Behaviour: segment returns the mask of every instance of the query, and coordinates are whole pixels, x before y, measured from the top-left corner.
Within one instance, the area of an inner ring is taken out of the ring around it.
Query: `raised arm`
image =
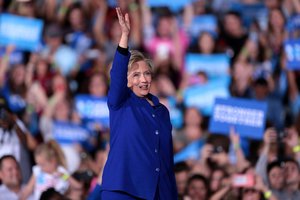
[[[256,174],[258,174],[263,179],[264,183],[268,183],[268,181],[266,169],[268,162],[268,156],[270,151],[271,145],[272,144],[276,143],[277,138],[277,134],[274,128],[267,128],[264,134],[263,144],[263,148],[261,152],[258,160],[255,167]]]
[[[34,189],[35,181],[35,177],[36,176],[32,175],[29,181],[23,189],[20,195],[20,200],[27,200],[28,198],[32,193]]]
[[[5,53],[0,60],[0,88],[3,87],[3,86],[5,82],[5,76],[7,71],[9,67],[9,61],[11,54],[13,51],[15,47],[11,45],[7,45]]]
[[[121,29],[122,32],[121,37],[119,44],[120,47],[124,48],[128,48],[128,38],[130,31],[130,25],[129,16],[127,12],[124,17],[123,15],[120,8],[118,7],[116,10],[118,17],[119,22]]]
[[[117,13],[122,34],[119,42],[119,46],[115,54],[111,71],[110,72],[111,80],[110,85],[110,89],[108,95],[108,105],[110,108],[117,109],[123,103],[127,96],[129,90],[127,86],[127,78],[128,64],[130,56],[130,54],[128,50],[128,39],[130,31],[130,23],[128,14],[123,15],[120,8],[116,8]]]
[[[239,134],[235,131],[234,127],[231,127],[230,130],[230,137],[231,145],[233,145],[234,150],[237,161],[236,164],[236,168],[238,172],[240,172],[247,168],[250,164],[247,159],[246,159],[243,151],[240,145],[240,138]]]
[[[107,37],[104,30],[106,16],[107,14],[108,6],[106,1],[98,1],[97,5],[97,9],[96,20],[93,27],[93,31],[96,41],[100,46],[104,46],[105,42],[107,39]]]

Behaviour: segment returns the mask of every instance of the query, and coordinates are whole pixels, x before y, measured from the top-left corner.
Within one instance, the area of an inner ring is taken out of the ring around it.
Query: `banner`
[[[200,159],[200,155],[201,149],[205,143],[205,140],[201,139],[198,140],[191,143],[179,152],[174,155],[174,163],[177,163],[181,161],[192,160],[198,160]]]
[[[173,128],[178,129],[182,127],[183,123],[183,114],[181,110],[182,109],[177,108],[176,101],[175,97],[169,97],[166,99],[167,101],[165,106],[168,108],[170,115],[171,123],[173,127]],[[162,99],[159,100],[163,101]]]
[[[107,97],[102,97],[102,98],[89,95],[77,95],[75,98],[75,107],[78,113],[88,127],[90,129],[94,129],[96,125],[103,127],[109,127],[109,112],[107,104]]]
[[[146,0],[147,5],[151,7],[167,7],[176,12],[183,8],[186,5],[196,0],[177,0],[173,1],[159,0]],[[108,0],[108,4],[110,7],[114,7],[118,6],[117,0]]]
[[[190,3],[195,0],[177,0],[173,1],[159,0],[147,0],[147,4],[151,7],[169,7],[170,9],[174,11],[179,11],[177,10],[183,9],[184,6]]]
[[[12,44],[16,46],[18,48],[23,50],[36,51],[38,48],[41,42],[41,37],[43,26],[43,20],[29,18],[7,14],[1,14],[0,17],[0,44],[3,45],[7,45]]]
[[[216,54],[208,55],[202,54],[188,53],[186,56],[185,61],[185,65],[187,73],[191,74],[195,74],[200,71],[206,72],[206,73],[209,77],[222,76],[229,76],[229,74],[230,58],[225,54]]]
[[[286,56],[286,67],[291,70],[299,70],[300,68],[300,39],[295,39],[297,40],[288,40],[284,42],[284,48]]]
[[[299,29],[300,29],[300,15],[296,15],[294,16],[293,16],[288,19],[287,26],[288,31],[293,31]]]
[[[65,122],[55,121],[52,128],[53,134],[54,139],[60,144],[68,144],[81,143],[88,140],[90,134],[89,133],[86,129],[81,126],[80,125],[69,122]]]
[[[238,12],[241,14],[243,22],[244,25],[249,28],[249,27],[254,21],[255,20],[258,22],[261,28],[266,28],[267,24],[267,14],[268,10],[265,6],[264,3],[249,4],[239,3],[233,3],[231,6],[231,10],[233,10]]]
[[[216,36],[217,32],[217,18],[213,15],[202,15],[198,16],[194,16],[189,29],[190,36],[196,41],[200,33],[204,31],[207,32],[211,33],[214,36]]]
[[[236,98],[230,98],[226,99],[222,98],[217,98],[214,105],[212,115],[210,119],[209,130],[211,133],[224,134],[229,134],[230,127],[234,127],[236,132],[239,133],[241,137],[245,137],[255,139],[262,139],[265,128],[267,106],[267,102],[261,102],[253,100],[249,100]]]
[[[230,80],[224,77],[219,79],[213,80],[209,80],[206,84],[202,85],[197,85],[186,88],[183,92],[183,97],[184,105],[188,107],[197,107],[201,112],[203,114],[209,117],[211,113],[213,108],[214,102],[216,97],[221,97],[225,98],[230,96],[230,93],[228,89],[229,81]]]

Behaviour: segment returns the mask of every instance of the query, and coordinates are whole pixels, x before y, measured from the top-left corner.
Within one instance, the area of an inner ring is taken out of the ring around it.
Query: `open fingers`
[[[126,13],[125,16],[125,21],[126,25],[130,28],[130,22],[128,13]]]
[[[124,23],[124,17],[120,8],[121,7],[117,7],[116,10],[118,18],[120,24],[123,23]]]

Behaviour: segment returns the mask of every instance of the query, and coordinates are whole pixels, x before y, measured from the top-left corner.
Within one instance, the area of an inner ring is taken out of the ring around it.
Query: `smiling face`
[[[1,164],[0,173],[0,179],[2,180],[2,184],[6,185],[9,188],[14,188],[20,186],[21,182],[21,174],[19,166],[16,160],[12,158],[6,157],[8,158],[3,159]]]
[[[146,97],[150,91],[150,88],[152,80],[152,74],[151,69],[144,60],[142,60],[132,64],[131,68],[129,69],[127,79],[128,79],[128,83],[127,85],[137,96],[142,97]]]

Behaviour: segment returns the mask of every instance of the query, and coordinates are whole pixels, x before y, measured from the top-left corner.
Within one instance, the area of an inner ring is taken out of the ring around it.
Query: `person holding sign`
[[[150,93],[150,89],[152,78],[152,65],[150,60],[145,58],[143,54],[137,51],[128,51],[128,38],[130,30],[130,23],[128,14],[123,15],[119,7],[115,9],[117,13],[122,33],[119,44],[114,57],[112,68],[110,73],[111,77],[110,89],[108,93],[108,104],[110,115],[110,150],[103,174],[101,196],[101,198],[106,200],[115,199],[177,199],[177,192],[175,178],[173,170],[173,152],[171,131],[172,129],[169,113],[166,107],[159,102],[158,98]]]

